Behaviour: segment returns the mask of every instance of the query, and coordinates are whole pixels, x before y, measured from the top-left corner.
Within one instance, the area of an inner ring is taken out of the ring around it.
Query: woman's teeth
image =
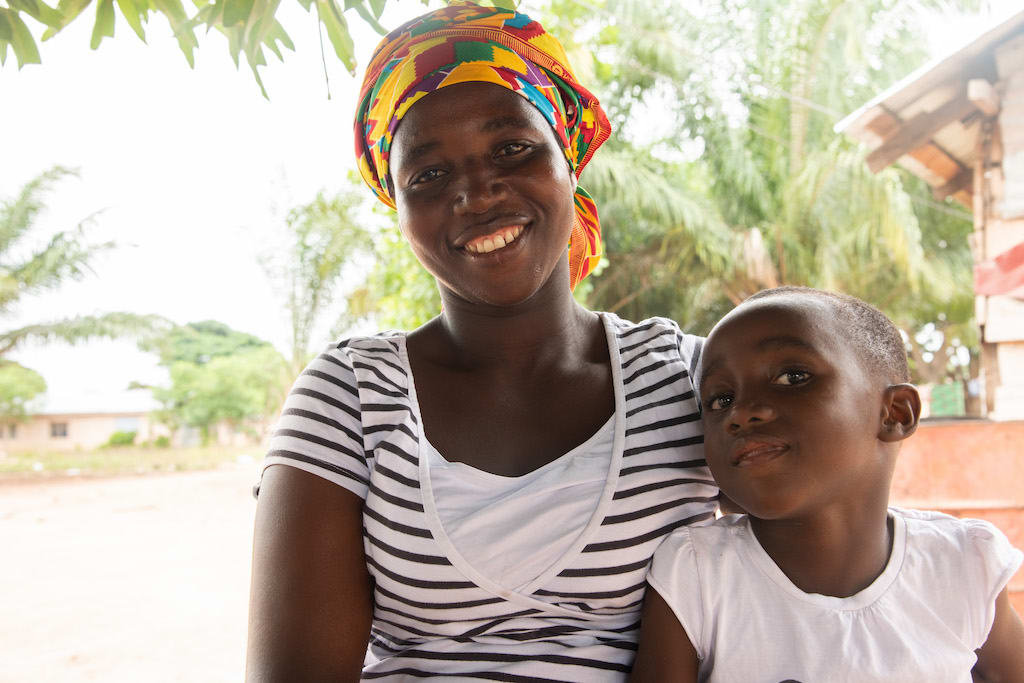
[[[523,226],[511,226],[498,231],[494,234],[472,240],[465,245],[465,249],[473,253],[480,254],[488,253],[507,246],[520,236],[523,230]]]

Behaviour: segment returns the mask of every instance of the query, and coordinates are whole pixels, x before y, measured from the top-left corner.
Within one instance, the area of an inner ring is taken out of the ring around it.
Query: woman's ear
[[[898,442],[908,437],[915,432],[919,422],[921,407],[921,399],[916,387],[907,383],[903,383],[888,386],[884,393],[882,411],[882,420],[878,438],[884,442]]]

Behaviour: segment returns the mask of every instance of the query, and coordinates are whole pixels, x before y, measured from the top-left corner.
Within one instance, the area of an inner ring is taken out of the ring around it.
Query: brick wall
[[[1016,547],[1024,550],[1024,421],[996,422],[981,420],[950,420],[922,423],[916,434],[904,443],[898,460],[892,488],[891,502],[898,506],[937,510],[961,517],[972,517],[990,521],[1002,530]],[[1024,615],[1024,569],[1012,578],[1009,587],[1011,600],[1019,613]]]

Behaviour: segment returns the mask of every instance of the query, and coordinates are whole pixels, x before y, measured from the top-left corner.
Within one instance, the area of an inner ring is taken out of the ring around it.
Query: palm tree
[[[37,226],[36,221],[45,208],[44,197],[58,180],[75,175],[74,171],[57,166],[27,182],[14,197],[0,202],[0,318],[12,315],[18,304],[34,295],[57,289],[68,281],[83,278],[89,271],[89,263],[97,254],[115,246],[110,242],[93,244],[86,241],[84,231],[88,218],[74,229],[57,233],[42,247],[32,248],[29,240]],[[61,341],[72,344],[95,338],[111,338],[148,332],[163,324],[163,318],[116,312],[105,314],[46,320],[0,331],[0,416],[21,416],[31,409],[33,399],[46,390],[45,380],[37,373],[5,357],[24,343]]]
[[[912,4],[879,0],[726,0],[688,4],[642,0],[552,0],[545,15],[561,17],[555,29],[566,42],[583,34],[595,61],[580,60],[591,72],[618,131],[581,180],[597,197],[607,238],[609,266],[595,277],[589,303],[636,319],[653,314],[670,315],[694,331],[705,332],[722,312],[758,289],[779,284],[799,284],[846,291],[878,305],[899,323],[911,341],[930,323],[963,345],[970,343],[971,289],[967,235],[972,228],[968,214],[950,204],[935,204],[920,181],[894,168],[874,176],[865,168],[861,149],[833,131],[834,123],[924,60],[921,14],[924,10],[977,8],[978,0],[924,0]],[[584,46],[569,47],[574,59]]]

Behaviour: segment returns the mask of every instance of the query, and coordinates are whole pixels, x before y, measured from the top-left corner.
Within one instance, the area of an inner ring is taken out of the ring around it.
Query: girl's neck
[[[893,525],[885,505],[864,506],[850,516],[831,510],[807,519],[781,520],[762,520],[750,516],[751,526],[758,542],[783,573],[802,591],[843,598],[851,596],[870,586],[886,568],[891,554],[893,539]]]

